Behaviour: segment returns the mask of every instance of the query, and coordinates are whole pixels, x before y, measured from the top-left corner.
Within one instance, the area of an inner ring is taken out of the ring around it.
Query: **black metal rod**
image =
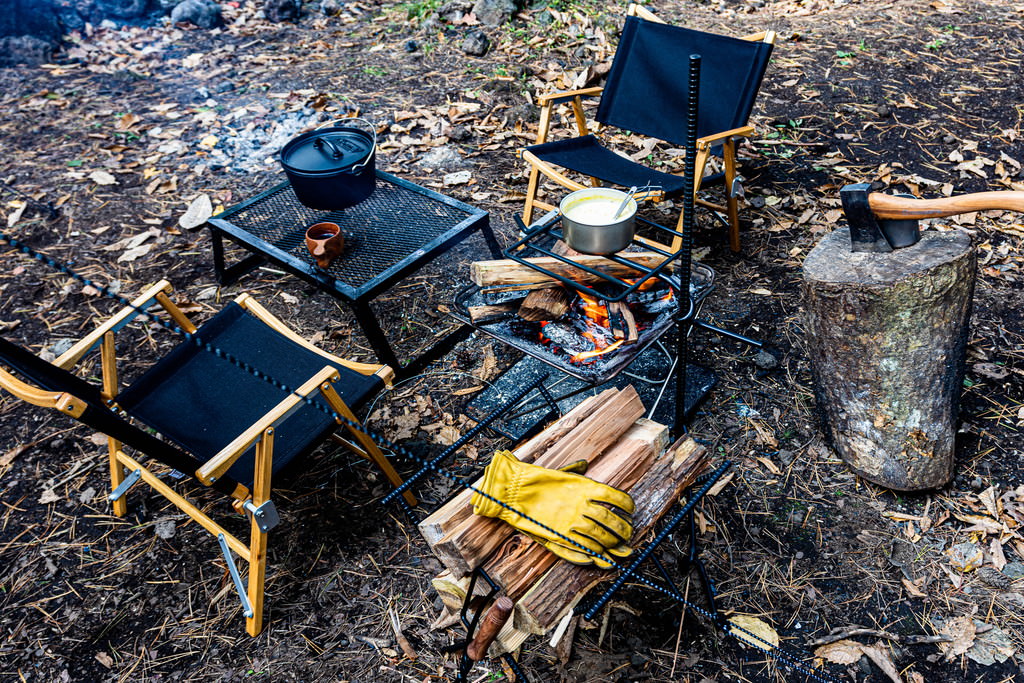
[[[548,375],[544,374],[519,392],[483,420],[479,422],[462,437],[430,461],[425,464],[414,474],[382,499],[382,504],[387,504],[403,493],[420,479],[437,467],[449,456],[468,442],[526,396],[530,392],[547,379]]]
[[[764,343],[737,333],[729,331],[709,323],[702,321],[698,319],[694,319],[691,323],[691,325],[713,332],[721,336],[727,337],[747,344],[756,348],[762,348]]]
[[[644,548],[635,558],[628,568],[620,574],[609,588],[592,604],[584,614],[585,620],[592,620],[596,614],[611,598],[632,576],[642,564],[673,531],[731,465],[730,461],[726,461],[714,471],[709,479],[668,523],[661,533]]]
[[[695,219],[695,179],[699,100],[699,89],[701,56],[694,54],[689,59],[687,131],[684,168],[682,238],[680,261],[680,295],[689,298],[690,271],[692,263],[692,236]],[[676,327],[677,341],[675,415],[673,430],[674,436],[678,437],[684,426],[686,419],[686,382],[688,359],[688,334],[693,318],[684,316],[681,305],[678,310]]]

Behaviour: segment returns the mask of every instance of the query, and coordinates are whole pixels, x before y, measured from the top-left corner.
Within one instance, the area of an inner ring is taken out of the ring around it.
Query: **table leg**
[[[491,254],[494,259],[499,260],[504,258],[501,248],[497,241],[489,220],[489,216],[484,216],[481,227],[481,231]]]
[[[395,371],[396,375],[401,373],[402,365],[395,354],[371,307],[367,301],[356,300],[351,302],[353,312],[370,345],[374,350],[379,361],[392,367]]]
[[[215,270],[219,284],[225,285],[231,285],[243,276],[267,261],[265,256],[258,254],[252,254],[229,266],[225,265],[223,237],[218,230],[210,228]]]

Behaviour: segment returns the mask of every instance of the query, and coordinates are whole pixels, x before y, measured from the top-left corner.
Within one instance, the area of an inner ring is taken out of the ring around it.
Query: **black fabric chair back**
[[[130,423],[111,409],[97,387],[71,373],[44,360],[6,339],[0,337],[0,363],[15,371],[33,384],[47,391],[66,392],[86,403],[87,407],[84,413],[77,419],[91,428],[114,438],[174,469],[192,475],[201,464],[197,459]],[[237,488],[236,482],[229,476],[214,483],[214,488],[229,495]]]
[[[686,138],[689,56],[695,53],[702,56],[699,93],[698,138],[746,125],[772,51],[772,44],[712,34],[632,17],[627,17],[596,116],[601,123],[666,141],[681,146],[685,145]]]

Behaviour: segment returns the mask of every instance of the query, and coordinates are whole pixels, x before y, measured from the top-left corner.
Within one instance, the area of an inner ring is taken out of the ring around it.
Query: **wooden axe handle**
[[[902,219],[921,219],[945,217],[978,211],[993,210],[1007,210],[1024,212],[1024,191],[993,191],[936,199],[922,199],[899,197],[878,193],[868,194],[868,203],[876,218],[881,220]]]
[[[497,599],[482,618],[475,637],[466,648],[466,654],[472,661],[480,661],[485,657],[488,649],[500,631],[507,621],[513,610],[514,604],[512,600],[505,595]]]

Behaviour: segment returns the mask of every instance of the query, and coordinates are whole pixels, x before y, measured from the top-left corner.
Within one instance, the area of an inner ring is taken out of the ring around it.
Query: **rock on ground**
[[[222,23],[221,6],[211,0],[185,0],[173,8],[171,15],[172,23],[186,22],[191,23],[201,28],[214,28]]]

